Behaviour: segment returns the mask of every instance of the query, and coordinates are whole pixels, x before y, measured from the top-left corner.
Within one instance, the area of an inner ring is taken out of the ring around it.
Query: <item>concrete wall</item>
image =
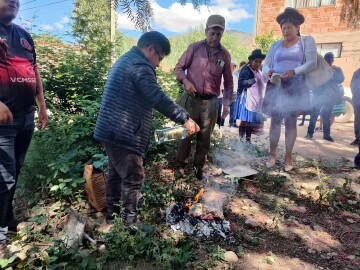
[[[348,88],[352,75],[357,68],[360,68],[360,31],[349,28],[346,23],[340,22],[341,0],[337,0],[336,5],[310,8],[303,8],[298,10],[305,16],[305,23],[302,25],[300,30],[302,35],[312,35],[315,39],[317,43],[342,43],[342,50],[340,58],[335,58],[335,64],[343,69],[345,76],[345,81],[343,85]],[[257,0],[257,4],[255,20],[255,36],[274,31],[275,35],[281,35],[280,27],[276,21],[276,16],[285,9],[285,0]]]

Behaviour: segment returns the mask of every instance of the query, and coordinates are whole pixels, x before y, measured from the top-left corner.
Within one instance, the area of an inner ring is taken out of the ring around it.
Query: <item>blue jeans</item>
[[[30,144],[34,130],[34,112],[26,115],[18,117],[14,117],[14,120],[12,124],[0,124],[0,227],[7,227],[7,224],[13,216],[13,209],[12,204],[19,173],[24,162],[26,153]]]

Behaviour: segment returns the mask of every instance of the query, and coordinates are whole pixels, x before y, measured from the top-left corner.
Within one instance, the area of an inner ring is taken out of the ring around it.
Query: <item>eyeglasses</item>
[[[160,63],[163,59],[163,56],[162,58],[160,54],[154,45],[153,47],[158,56]]]

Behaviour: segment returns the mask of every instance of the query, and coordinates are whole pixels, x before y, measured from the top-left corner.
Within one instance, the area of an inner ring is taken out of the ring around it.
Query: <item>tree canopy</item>
[[[151,6],[151,0],[115,0],[114,3],[116,8],[120,7],[122,11],[128,15],[128,16],[135,24],[136,29],[142,30],[144,32],[151,30],[151,26],[150,24],[153,14],[153,10]],[[191,0],[192,4],[193,4],[195,9],[199,9],[201,5],[208,5],[210,2],[210,0]],[[179,0],[178,2],[183,5],[184,5],[189,1],[185,0]],[[111,3],[113,0],[107,0]]]

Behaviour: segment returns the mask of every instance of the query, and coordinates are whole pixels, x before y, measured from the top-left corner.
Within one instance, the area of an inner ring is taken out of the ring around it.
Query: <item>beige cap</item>
[[[225,29],[225,18],[220,15],[210,15],[207,21],[206,26],[208,28],[219,27],[223,29]]]

